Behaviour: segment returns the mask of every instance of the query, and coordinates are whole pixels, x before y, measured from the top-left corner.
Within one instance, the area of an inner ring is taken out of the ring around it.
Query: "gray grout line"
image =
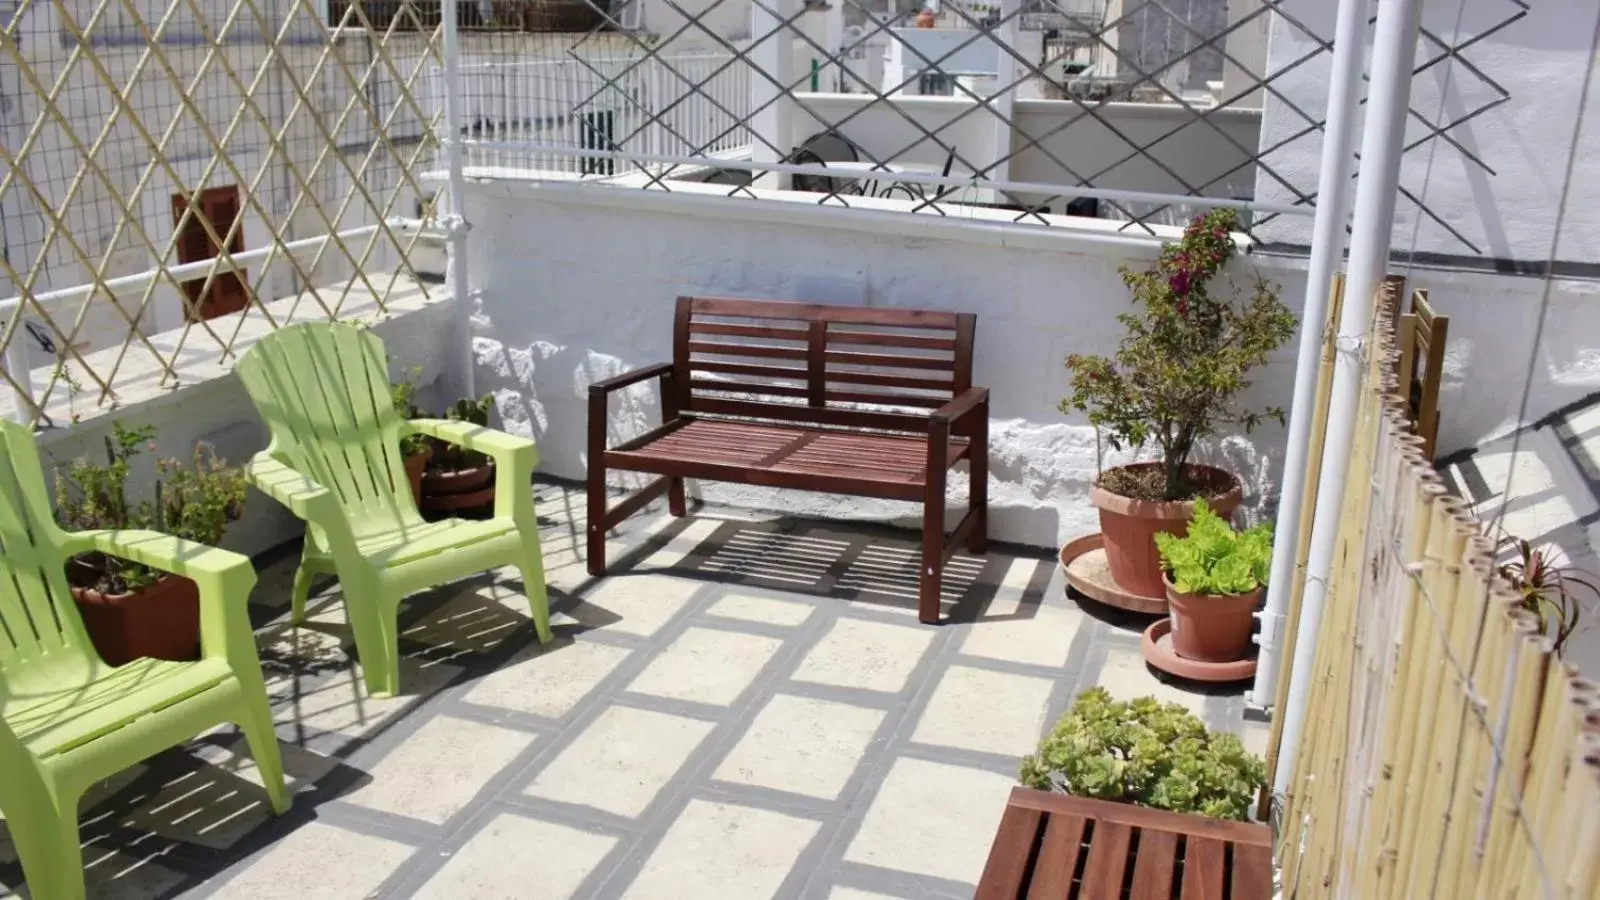
[[[1015,778],[1021,758],[995,753],[906,740],[899,747],[897,752],[900,757],[983,770]]]
[[[940,878],[845,861],[839,865],[837,883],[870,891],[902,896],[919,900],[970,900],[974,894],[972,885]],[[1086,900],[1103,900],[1103,898],[1086,898]]]

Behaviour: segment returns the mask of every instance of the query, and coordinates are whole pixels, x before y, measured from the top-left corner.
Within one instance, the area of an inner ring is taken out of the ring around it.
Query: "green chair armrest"
[[[317,507],[325,503],[324,498],[333,496],[331,491],[274,457],[267,450],[256,454],[244,468],[247,479],[260,491],[282,504],[302,520],[313,519],[318,512]]]
[[[103,530],[69,534],[66,549],[71,553],[93,550],[191,579],[199,588],[202,654],[209,658],[225,658],[235,665],[258,665],[247,608],[250,592],[257,580],[257,574],[249,558],[241,554],[148,530]]]
[[[96,551],[201,582],[211,580],[237,587],[242,583],[246,589],[255,582],[255,572],[249,559],[241,554],[213,547],[154,531],[129,529],[85,531],[70,534],[66,543],[67,552],[75,554],[87,551]]]
[[[537,465],[539,458],[536,443],[530,439],[518,437],[490,428],[458,420],[428,419],[413,419],[405,423],[410,432],[425,435],[485,454],[495,459],[497,466],[508,467],[519,454],[530,459],[529,470]]]

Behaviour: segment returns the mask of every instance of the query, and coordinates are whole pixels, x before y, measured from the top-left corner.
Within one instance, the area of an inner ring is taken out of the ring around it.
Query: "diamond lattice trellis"
[[[114,402],[129,385],[176,384],[196,361],[226,361],[242,337],[298,318],[381,314],[395,298],[432,290],[413,262],[423,229],[399,219],[431,219],[433,200],[418,175],[435,155],[438,108],[423,97],[427,74],[439,57],[438,11],[405,4],[340,3],[333,21],[319,0],[17,0],[0,31],[0,74],[23,89],[0,113],[0,224],[4,225],[5,328],[0,337],[13,417],[74,415]]]

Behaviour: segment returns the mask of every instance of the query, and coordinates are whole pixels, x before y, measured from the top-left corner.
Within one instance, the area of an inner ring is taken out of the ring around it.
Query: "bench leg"
[[[686,515],[686,496],[684,479],[679,477],[670,477],[668,481],[668,504],[670,514],[675,517],[682,517]]]
[[[975,554],[983,554],[987,552],[988,448],[988,411],[986,403],[973,418],[975,423],[971,437],[969,467],[970,480],[969,497],[969,508],[976,519],[968,536],[968,550]]]
[[[926,624],[939,624],[942,574],[945,558],[945,505],[946,469],[941,466],[930,466],[924,500],[924,513],[922,551],[922,563],[919,580],[919,597],[918,612],[919,620]]]
[[[606,567],[606,521],[607,513],[606,502],[605,467],[599,458],[591,454],[587,476],[587,514],[586,518],[587,550],[587,570],[592,576],[603,575]]]

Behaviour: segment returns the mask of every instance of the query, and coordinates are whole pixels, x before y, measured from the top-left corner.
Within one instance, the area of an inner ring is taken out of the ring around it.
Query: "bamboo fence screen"
[[[1396,375],[1398,354],[1393,313],[1400,292],[1390,289],[1378,306],[1337,553],[1317,647],[1306,727],[1298,747],[1279,747],[1272,764],[1292,766],[1292,780],[1282,802],[1278,851],[1284,897],[1426,898],[1600,898],[1600,685],[1582,679],[1555,657],[1534,615],[1519,608],[1512,587],[1494,571],[1491,543],[1458,499],[1448,496],[1405,417]],[[1326,376],[1315,421],[1326,421]],[[1332,367],[1332,346],[1323,358],[1324,374]]]

